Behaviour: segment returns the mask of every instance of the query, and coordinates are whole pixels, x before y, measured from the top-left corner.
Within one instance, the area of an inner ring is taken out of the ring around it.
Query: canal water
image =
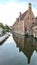
[[[37,40],[36,40],[32,37],[27,37],[16,34],[11,34],[9,38],[4,42],[1,44],[0,42],[0,65],[37,65]]]

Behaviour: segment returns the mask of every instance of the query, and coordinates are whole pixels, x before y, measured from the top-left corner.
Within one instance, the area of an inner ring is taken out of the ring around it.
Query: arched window
[[[27,27],[25,27],[25,31],[27,31]]]
[[[31,23],[34,24],[34,23],[35,22]]]

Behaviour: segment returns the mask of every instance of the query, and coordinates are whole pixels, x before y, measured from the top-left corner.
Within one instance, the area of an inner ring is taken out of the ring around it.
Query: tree
[[[4,30],[5,28],[4,26],[3,23],[0,23],[0,28],[1,26]]]
[[[10,28],[6,23],[5,28],[6,32],[9,32]]]

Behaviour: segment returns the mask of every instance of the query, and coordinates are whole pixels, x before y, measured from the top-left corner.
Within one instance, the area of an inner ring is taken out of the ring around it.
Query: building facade
[[[15,23],[13,24],[12,28],[14,32],[24,35],[26,34],[30,35],[34,34],[33,33],[32,29],[33,31],[32,27],[36,21],[35,17],[32,10],[32,5],[33,4],[29,3],[28,10],[22,14],[21,11],[19,17],[17,18]]]

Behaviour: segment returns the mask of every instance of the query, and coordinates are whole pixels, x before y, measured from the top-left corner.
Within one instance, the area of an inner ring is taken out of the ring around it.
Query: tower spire
[[[29,3],[29,10],[32,10],[32,5],[33,4]]]

